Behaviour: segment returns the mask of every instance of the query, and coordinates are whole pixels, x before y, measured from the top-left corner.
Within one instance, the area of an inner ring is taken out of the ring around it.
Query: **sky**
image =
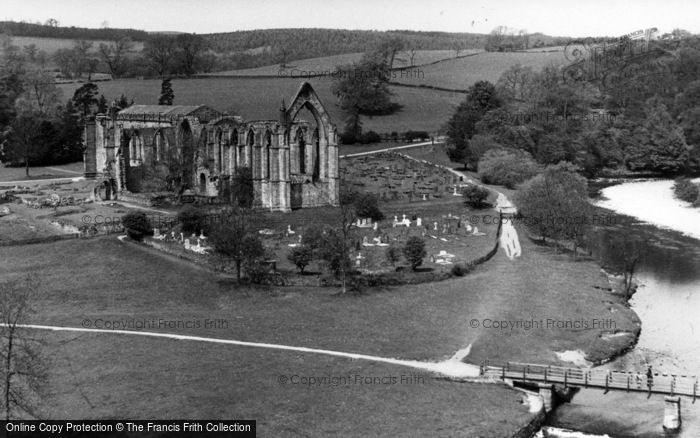
[[[700,34],[700,2],[689,0],[583,0],[388,0],[104,0],[0,0],[0,20],[43,22],[50,18],[56,18],[61,26],[134,28],[150,31],[175,31],[199,33],[209,33],[256,29],[306,27],[375,30],[403,29],[429,31],[488,33],[498,25],[556,36],[616,36],[656,26],[662,34],[678,27]]]

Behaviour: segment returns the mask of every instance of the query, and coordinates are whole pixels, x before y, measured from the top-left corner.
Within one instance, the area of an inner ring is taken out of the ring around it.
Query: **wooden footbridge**
[[[485,361],[481,366],[481,372],[482,376],[518,382],[530,383],[540,385],[560,385],[566,387],[599,388],[606,391],[613,390],[633,392],[645,392],[651,394],[662,394],[668,396],[685,396],[692,397],[693,403],[698,395],[698,376],[654,373],[652,378],[648,379],[646,373],[615,371],[593,368],[562,367],[513,362],[501,362]]]

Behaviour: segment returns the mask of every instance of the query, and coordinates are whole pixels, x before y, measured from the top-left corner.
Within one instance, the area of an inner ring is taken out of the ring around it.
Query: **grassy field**
[[[279,64],[247,69],[234,70],[210,73],[207,75],[216,76],[265,76],[298,77],[303,78],[311,74],[321,74],[325,72],[334,72],[337,66],[346,65],[359,61],[364,53],[349,53],[338,55],[298,60],[287,63],[286,68],[281,70]],[[442,60],[455,58],[455,52],[451,50],[417,50],[413,62],[413,66],[419,66]],[[409,52],[399,52],[395,57],[393,68],[411,67]],[[482,50],[473,49],[460,51],[460,57],[473,53],[477,53]]]
[[[487,80],[495,83],[504,71],[513,65],[518,64],[531,67],[536,71],[551,63],[558,64],[567,63],[563,51],[555,52],[540,52],[534,51],[529,53],[519,52],[506,53],[488,52],[480,53],[476,55],[458,59],[451,59],[421,68],[423,73],[421,77],[398,78],[394,81],[411,85],[426,85],[451,89],[464,90],[479,80]]]
[[[26,176],[26,172],[24,167],[6,167],[0,164],[0,183],[7,181],[17,181],[37,179],[42,179],[76,177],[83,176],[84,171],[82,162],[77,162],[64,165],[29,167],[29,177]]]
[[[303,81],[299,79],[241,78],[205,78],[201,79],[173,79],[172,83],[175,95],[175,104],[190,105],[206,104],[221,111],[227,111],[242,115],[245,120],[278,119],[278,110],[282,99],[289,103]],[[396,102],[403,107],[400,111],[392,115],[363,118],[363,129],[387,133],[393,131],[422,130],[435,131],[451,116],[457,106],[464,98],[464,94],[423,89],[414,89],[402,87],[391,87]],[[98,83],[99,91],[110,100],[118,98],[122,93],[139,104],[156,104],[160,91],[160,80],[148,80],[126,79]],[[337,125],[341,128],[345,117],[337,104],[337,100],[331,91],[332,80],[314,79],[310,81]],[[62,84],[58,86],[63,90],[65,96],[71,96],[81,84]]]

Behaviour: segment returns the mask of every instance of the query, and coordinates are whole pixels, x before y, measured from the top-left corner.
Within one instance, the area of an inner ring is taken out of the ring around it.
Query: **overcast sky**
[[[631,1],[605,0],[408,0],[395,1],[375,0],[84,0],[0,0],[0,19],[35,22],[55,18],[64,26],[95,27],[125,27],[154,31],[179,31],[205,33],[272,28],[310,27],[377,30],[400,29],[487,33],[499,25],[557,36],[617,36],[641,29],[656,27],[663,33],[677,27],[700,34],[700,2],[692,0],[635,0]]]

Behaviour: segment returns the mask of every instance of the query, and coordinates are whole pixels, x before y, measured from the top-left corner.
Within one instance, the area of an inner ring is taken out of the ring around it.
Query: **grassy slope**
[[[563,52],[547,52],[507,53],[486,52],[463,58],[447,60],[442,62],[421,68],[424,75],[419,77],[398,78],[394,81],[411,85],[425,85],[462,90],[466,89],[474,83],[480,80],[487,80],[495,83],[503,72],[511,66],[519,63],[525,66],[530,66],[536,71],[551,63],[560,64],[566,62]]]
[[[159,340],[112,338],[107,335],[74,335],[62,337],[52,334],[45,337],[52,349],[52,392],[46,413],[49,418],[77,417],[194,418],[199,417],[258,418],[262,436],[338,434],[344,436],[374,435],[405,436],[419,435],[509,436],[529,418],[519,396],[501,387],[442,382],[425,375],[425,385],[382,385],[309,388],[278,385],[277,375],[333,376],[361,375],[370,376],[401,375],[410,369],[319,356]],[[314,292],[300,288],[280,290],[241,290],[189,265],[109,238],[34,246],[0,248],[0,258],[9,262],[0,266],[0,276],[40,271],[45,288],[34,320],[40,323],[79,326],[86,319],[225,319],[228,329],[170,329],[164,331],[233,339],[269,342],[406,358],[433,359],[447,358],[468,341],[463,324],[471,293],[455,282],[441,286],[403,288],[361,297],[341,297],[324,290]]]
[[[316,73],[329,72],[334,71],[337,66],[344,65],[359,61],[364,53],[349,53],[324,57],[312,58],[292,61],[287,64],[287,68],[281,74],[279,64],[272,65],[254,68],[211,73],[212,76],[246,76],[250,75],[255,76],[290,76],[294,75],[299,76]],[[419,66],[442,60],[454,58],[455,52],[451,50],[417,50],[412,65]],[[410,55],[406,52],[399,52],[394,62],[393,68],[410,67]],[[460,57],[470,53],[476,53],[481,50],[476,49],[464,50],[460,52]]]
[[[222,111],[230,110],[243,116],[245,120],[268,119],[277,119],[280,103],[283,97],[288,104],[304,80],[300,79],[210,78],[212,79],[174,79],[172,83],[175,95],[175,104],[191,105],[205,104]],[[391,115],[371,118],[365,117],[363,121],[363,129],[384,132],[414,130],[436,131],[449,117],[464,97],[463,94],[422,89],[412,89],[401,87],[391,87],[396,102],[403,106],[403,110]],[[147,80],[127,79],[98,83],[99,91],[110,100],[117,98],[122,94],[134,99],[138,104],[156,104],[160,91],[160,80]],[[344,117],[331,90],[332,80],[313,79],[309,81],[314,87],[337,125],[342,127]],[[74,92],[81,84],[60,84],[65,96],[72,96]]]

